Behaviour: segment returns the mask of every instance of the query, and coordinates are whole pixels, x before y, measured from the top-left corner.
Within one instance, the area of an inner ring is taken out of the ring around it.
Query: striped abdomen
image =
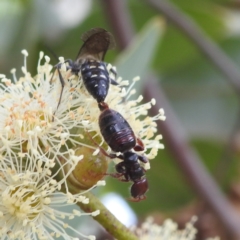
[[[99,121],[99,126],[103,137],[113,151],[118,152],[124,152],[129,150],[133,148],[136,144],[136,140],[135,135],[127,121],[126,121],[120,113],[111,109],[106,109],[100,114]]]
[[[110,79],[108,71],[107,71],[105,63],[103,62],[92,60],[86,60],[81,66],[81,73],[84,84],[87,90],[97,101],[98,102],[103,102],[105,99],[108,93],[109,85],[111,80]]]

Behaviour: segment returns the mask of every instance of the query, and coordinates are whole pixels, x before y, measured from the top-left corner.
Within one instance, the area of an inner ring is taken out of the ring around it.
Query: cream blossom
[[[68,205],[73,205],[79,202],[87,204],[89,200],[84,197],[84,193],[73,195],[68,192],[64,193],[59,191],[67,176],[63,176],[58,182],[55,178],[65,165],[60,166],[58,171],[54,170],[55,166],[54,160],[48,159],[44,156],[37,159],[33,156],[28,156],[27,154],[23,157],[4,159],[4,161],[0,161],[0,190],[1,194],[0,201],[0,235],[1,239],[17,239],[21,240],[34,239],[54,239],[61,236],[65,239],[79,239],[75,236],[80,236],[84,239],[95,239],[95,236],[85,236],[67,224],[65,219],[76,219],[84,215],[96,216],[100,212],[87,213],[83,213],[77,210],[73,210],[73,212],[68,212],[64,211],[64,207]]]
[[[196,239],[197,230],[194,226],[195,221],[196,223],[197,217],[194,216],[186,225],[184,229],[180,230],[178,229],[178,225],[170,219],[165,220],[163,224],[159,225],[155,223],[152,217],[147,218],[145,222],[138,228],[135,227],[131,229],[136,233],[139,238],[139,240],[192,240]],[[209,238],[205,240],[220,240],[218,239],[220,238],[217,237],[213,238]]]
[[[84,196],[83,188],[89,191],[96,186],[103,185],[104,181],[97,182],[105,173],[105,164],[98,164],[104,168],[101,174],[92,172],[93,180],[88,187],[76,184],[76,181],[80,182],[84,177],[83,184],[90,174],[83,173],[84,169],[79,163],[88,164],[81,160],[90,159],[100,161],[99,146],[111,152],[102,138],[98,123],[100,112],[97,102],[86,90],[79,76],[72,74],[63,58],[59,58],[62,66],[58,69],[52,67],[49,57],[40,52],[36,75],[34,76],[27,70],[27,51],[23,49],[24,63],[22,70],[23,76],[18,79],[15,68],[11,71],[13,79],[7,79],[4,75],[0,75],[1,82],[0,87],[0,199],[0,233],[1,239],[54,239],[61,236],[65,239],[73,239],[77,235],[90,239],[95,239],[95,236],[85,236],[66,224],[65,218],[73,219],[84,215],[79,210],[71,213],[65,212],[62,207],[69,204],[73,205],[79,202],[88,204],[88,200]],[[155,102],[154,100],[148,103],[140,104],[142,96],[133,101],[134,85],[139,79],[135,78],[131,84],[127,81],[118,78],[118,86],[111,86],[106,101],[111,108],[121,113],[131,125],[137,137],[143,141],[145,149],[142,153],[152,160],[163,146],[160,141],[162,136],[157,133],[156,120],[165,120],[164,111],[160,109],[159,114],[153,117],[148,117],[148,111]],[[79,190],[77,194],[71,194],[71,187]],[[85,215],[97,215],[99,210]],[[61,76],[64,82],[64,89],[60,81]]]
[[[2,154],[15,154],[30,151],[34,154],[54,154],[60,150],[65,151],[71,144],[76,145],[86,145],[91,148],[98,148],[90,139],[99,136],[102,140],[99,144],[102,145],[103,141],[98,125],[98,119],[100,112],[95,100],[88,94],[79,78],[67,71],[64,59],[61,59],[62,63],[60,71],[65,83],[60,104],[59,102],[62,88],[57,71],[52,74],[52,68],[49,57],[45,56],[45,61],[42,65],[44,55],[41,51],[37,69],[37,74],[34,78],[27,70],[27,52],[23,49],[24,59],[24,65],[22,69],[24,76],[18,80],[13,69],[13,81],[2,76],[1,94],[0,99],[0,150]],[[128,100],[134,93],[133,87],[138,78],[135,78],[130,86],[128,81],[124,81],[120,78],[118,78],[119,86],[111,86],[109,93],[106,100],[111,108],[121,113],[131,125],[137,137],[141,139],[145,145],[146,156],[152,160],[163,146],[160,142],[162,136],[156,133],[156,120],[165,120],[164,112],[161,108],[158,115],[153,117],[147,116],[149,110],[154,103],[154,99],[150,103],[139,104],[142,100],[142,95],[135,100]],[[86,131],[94,133],[89,136]]]
[[[0,105],[1,116],[0,135],[0,145],[2,154],[17,154],[31,151],[32,154],[42,155],[45,154],[56,154],[64,145],[66,148],[66,142],[70,136],[70,130],[76,125],[71,117],[75,112],[69,109],[74,108],[77,103],[72,98],[72,94],[69,90],[69,88],[65,88],[64,95],[64,108],[61,106],[56,112],[61,89],[60,89],[57,84],[51,84],[51,71],[52,67],[49,63],[49,58],[45,55],[45,63],[41,66],[41,61],[43,57],[43,53],[41,51],[37,71],[38,69],[38,74],[34,77],[27,71],[26,60],[27,55],[26,51],[23,51],[25,58],[25,64],[22,68],[24,76],[17,80],[15,73],[16,72],[12,70],[14,83],[10,79],[2,78]]]

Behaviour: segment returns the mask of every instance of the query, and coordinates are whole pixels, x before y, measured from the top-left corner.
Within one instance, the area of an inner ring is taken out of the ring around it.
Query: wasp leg
[[[149,162],[147,158],[146,157],[142,155],[138,155],[138,159],[142,162],[145,163]]]
[[[61,102],[63,92],[65,85],[65,83],[61,73],[58,67],[57,70],[58,72],[61,85],[61,89],[59,101],[57,106],[57,110]]]
[[[97,146],[102,154],[112,159],[117,158],[124,160],[122,159],[124,159],[122,155],[123,154],[118,155],[113,153],[107,153],[106,150],[101,147],[92,137],[87,130],[86,132],[89,137],[93,142],[95,146]]]
[[[110,83],[113,85],[119,85],[117,81],[115,80],[117,75],[117,73],[115,69],[115,67],[111,66],[109,70],[107,71],[114,75],[114,79],[112,78],[110,78]],[[106,63],[105,62],[106,69],[107,67],[107,65],[110,65]]]
[[[54,121],[54,116],[61,102],[63,92],[65,84],[64,80],[60,71],[58,67],[56,67],[58,72],[59,78],[61,85],[61,90],[59,99],[56,110],[53,115],[52,121]],[[50,81],[51,84],[52,82],[52,81],[53,75]]]

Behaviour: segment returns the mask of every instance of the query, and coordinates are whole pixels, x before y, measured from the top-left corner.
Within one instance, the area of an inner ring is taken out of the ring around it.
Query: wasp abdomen
[[[104,63],[99,61],[89,60],[87,60],[82,64],[81,69],[81,73],[84,84],[89,93],[98,101],[96,102],[103,102],[105,99],[108,93],[109,85],[111,80],[110,79],[109,74]]]
[[[123,118],[121,114],[111,109],[105,109],[100,115],[99,120],[99,124],[102,135],[105,140],[113,151],[118,152],[123,152],[127,151],[131,149],[136,145],[136,141],[134,133],[131,128],[127,121]]]
[[[132,131],[120,131],[112,135],[112,137],[108,140],[110,140],[109,143],[108,143],[112,150],[116,152],[124,152],[129,150],[133,148],[133,145],[134,147],[136,143],[135,138],[132,134]]]

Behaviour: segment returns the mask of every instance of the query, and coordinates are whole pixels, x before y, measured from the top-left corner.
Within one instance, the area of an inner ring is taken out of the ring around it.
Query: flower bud
[[[83,155],[84,157],[83,159],[79,161],[72,173],[69,180],[70,180],[72,184],[81,189],[84,190],[88,189],[95,185],[97,182],[103,178],[107,171],[108,165],[108,161],[106,157],[100,152],[97,154],[93,154],[96,150],[88,147],[82,146],[75,148],[75,154],[76,156]]]

